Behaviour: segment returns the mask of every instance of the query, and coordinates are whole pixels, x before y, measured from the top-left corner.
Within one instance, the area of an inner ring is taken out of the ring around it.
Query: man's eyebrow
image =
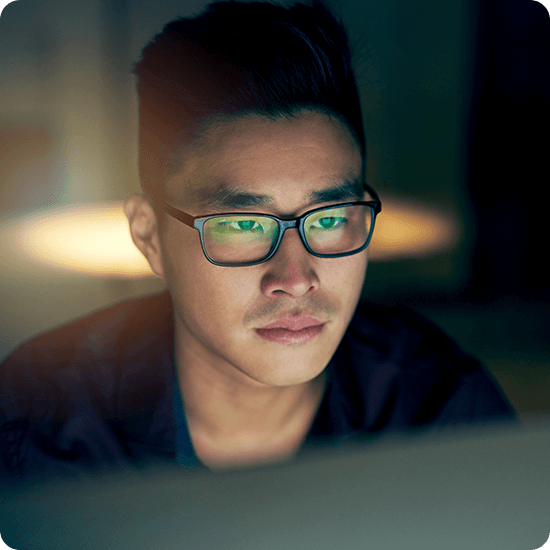
[[[205,189],[199,193],[198,200],[201,208],[212,208],[221,209],[226,208],[233,209],[255,207],[262,207],[271,204],[273,201],[272,197],[265,195],[260,195],[237,189],[222,184],[213,190],[211,189]]]
[[[359,179],[353,180],[345,180],[336,186],[312,192],[313,193],[308,194],[309,204],[313,204],[329,202],[341,202],[351,200],[357,200],[363,197],[363,185]]]
[[[233,209],[270,206],[273,202],[273,196],[257,194],[234,188],[222,184],[213,190],[211,189],[206,189],[199,193],[198,200],[201,208]],[[338,185],[319,190],[313,191],[307,195],[308,205],[333,202],[336,203],[351,200],[357,200],[363,197],[363,186],[358,178],[354,180],[345,180]]]

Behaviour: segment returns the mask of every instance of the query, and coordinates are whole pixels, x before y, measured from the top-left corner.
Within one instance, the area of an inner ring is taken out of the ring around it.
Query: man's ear
[[[129,222],[130,232],[134,243],[146,258],[153,272],[159,277],[164,280],[164,274],[160,241],[159,229],[156,215],[152,207],[144,197],[138,194],[133,194],[126,199],[123,207],[126,216]]]

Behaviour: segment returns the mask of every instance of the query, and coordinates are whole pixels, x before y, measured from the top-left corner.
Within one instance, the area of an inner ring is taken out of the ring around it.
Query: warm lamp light
[[[108,203],[97,203],[55,208],[25,217],[14,231],[13,238],[16,250],[27,258],[39,263],[57,267],[71,272],[92,274],[100,276],[132,278],[151,276],[152,272],[146,260],[132,241],[127,220],[122,209],[122,201]]]
[[[369,260],[374,261],[385,261],[409,258],[420,258],[434,255],[450,249],[457,244],[460,238],[459,224],[454,217],[422,203],[391,198],[382,197],[382,211],[377,218],[374,234],[369,247]]]
[[[77,273],[93,274],[99,276],[133,278],[152,276],[152,272],[144,258],[132,242],[127,221],[122,209],[122,201],[107,203],[95,203],[48,209],[19,219],[12,225],[9,237],[10,247],[18,254],[32,261]],[[369,247],[369,257],[371,261],[383,261],[414,257],[423,257],[442,252],[453,246],[459,239],[458,225],[454,219],[428,206],[382,197],[383,210],[377,219],[374,236]]]

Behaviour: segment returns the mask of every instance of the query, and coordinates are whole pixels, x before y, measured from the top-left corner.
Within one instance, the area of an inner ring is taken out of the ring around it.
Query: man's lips
[[[319,326],[324,324],[323,322],[306,314],[299,314],[301,315],[294,316],[288,315],[277,320],[263,327],[258,328],[261,330],[282,329],[293,331],[300,331],[310,327]]]

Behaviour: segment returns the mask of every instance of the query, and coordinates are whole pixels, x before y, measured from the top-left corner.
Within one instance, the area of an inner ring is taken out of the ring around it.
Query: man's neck
[[[226,376],[214,376],[217,370],[184,361],[191,359],[183,357],[177,364],[178,377],[186,419],[194,449],[200,461],[212,468],[240,467],[289,459],[299,450],[310,429],[322,399],[326,382],[326,375],[324,371],[314,379],[301,384],[279,387],[263,385],[248,379],[240,372],[234,378]]]

